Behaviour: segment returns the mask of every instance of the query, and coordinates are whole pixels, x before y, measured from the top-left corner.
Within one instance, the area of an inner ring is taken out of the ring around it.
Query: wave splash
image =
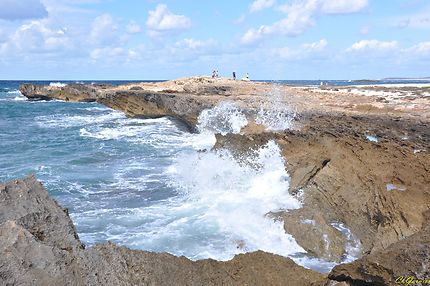
[[[214,232],[209,237],[211,247],[202,252],[190,253],[190,257],[194,259],[211,258],[222,260],[231,259],[235,254],[251,251],[262,250],[286,256],[293,253],[303,252],[303,250],[290,235],[285,233],[282,223],[274,221],[265,215],[271,211],[299,208],[302,204],[288,193],[289,177],[285,170],[279,148],[275,142],[271,141],[256,151],[253,158],[256,164],[252,166],[240,163],[226,150],[220,150],[216,152],[194,153],[192,152],[178,157],[176,162],[169,170],[172,175],[172,183],[186,199],[185,207],[193,214],[193,223],[197,224],[196,229],[211,227]]]
[[[219,133],[223,135],[230,133],[239,133],[242,127],[246,126],[248,122],[247,118],[242,112],[234,103],[228,102],[222,102],[213,108],[202,111],[198,118],[198,122],[197,129],[202,133]]]
[[[267,130],[272,131],[281,131],[291,129],[295,120],[296,114],[289,106],[285,101],[280,89],[274,86],[272,91],[267,95],[269,100],[261,106],[256,116],[256,123],[264,125]]]
[[[186,213],[188,217],[180,217],[168,226],[175,228],[167,233],[181,233],[180,239],[184,239],[183,244],[193,242],[187,249],[180,248],[167,250],[170,252],[183,254],[192,259],[214,258],[220,260],[231,259],[235,254],[258,250],[262,250],[286,256],[293,253],[304,252],[291,235],[285,233],[282,222],[276,222],[265,215],[271,211],[292,209],[301,207],[299,200],[288,193],[289,179],[279,147],[273,140],[249,155],[253,158],[236,158],[227,150],[223,149],[215,151],[200,151],[192,150],[182,153],[175,158],[175,162],[169,167],[168,172],[171,176],[170,183],[179,193],[181,198],[180,213]],[[203,111],[199,117],[198,126],[200,134],[194,136],[191,140],[202,141],[202,136],[211,137],[216,133],[238,133],[248,122],[242,111],[235,104],[228,102],[221,102],[217,107]],[[209,149],[214,145],[215,141],[207,140],[211,145],[205,146]],[[253,162],[248,164],[243,162]]]

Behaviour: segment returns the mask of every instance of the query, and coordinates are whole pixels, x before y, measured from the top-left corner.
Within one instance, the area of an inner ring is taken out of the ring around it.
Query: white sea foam
[[[102,128],[94,132],[89,131],[85,128],[80,128],[80,135],[84,137],[90,137],[98,139],[105,140],[120,139],[126,137],[133,137],[144,134],[147,127],[141,126],[123,126],[119,128],[115,126],[111,128]]]
[[[110,224],[109,229],[106,233],[108,239],[116,240],[127,245],[148,250],[165,251],[179,255],[184,255],[192,259],[212,258],[222,260],[230,259],[236,254],[260,249],[285,256],[305,252],[284,229],[282,223],[274,221],[265,215],[271,211],[297,208],[301,206],[300,202],[288,193],[289,177],[285,170],[283,160],[278,146],[272,141],[257,151],[254,159],[257,164],[253,166],[242,165],[226,151],[201,153],[190,151],[184,153],[175,158],[174,162],[163,176],[167,176],[171,185],[179,191],[178,195],[158,202],[154,202],[146,207],[130,209],[95,210],[79,214],[75,219],[79,225],[92,224],[105,227]],[[146,178],[140,182],[133,180],[131,185],[125,182],[127,176],[124,172],[117,179],[121,178],[121,188],[132,188],[147,183]],[[115,221],[108,222],[101,218],[102,211],[106,212],[103,217],[115,216]],[[92,234],[87,236],[83,233],[82,238],[87,241],[92,239]],[[142,168],[137,161],[133,168]]]
[[[13,90],[5,92],[9,95],[17,95],[12,99],[15,101],[25,101],[28,99],[18,90]],[[5,100],[9,100],[11,99],[7,99]]]
[[[198,123],[197,127],[200,132],[222,133],[222,135],[226,135],[228,133],[239,133],[242,127],[244,127],[248,122],[245,115],[242,112],[234,103],[230,102],[222,102],[213,108],[202,111],[198,118]]]
[[[56,128],[61,127],[63,128],[80,126],[91,125],[110,122],[120,119],[126,119],[126,117],[123,113],[116,111],[109,111],[110,112],[101,114],[75,115],[58,114],[52,115],[45,115],[36,117],[36,122],[40,127],[45,128]]]
[[[52,87],[57,87],[59,88],[67,86],[67,85],[66,83],[56,82],[52,82],[48,85]]]
[[[278,254],[285,255],[302,251],[291,236],[285,233],[282,223],[273,221],[265,216],[268,212],[283,209],[291,209],[301,207],[300,202],[288,193],[289,177],[285,170],[279,147],[272,141],[258,150],[254,159],[257,164],[253,166],[241,165],[226,151],[216,153],[210,152],[199,154],[191,154],[179,158],[175,166],[173,183],[180,184],[176,186],[195,204],[204,211],[200,215],[206,223],[214,224],[220,233],[224,233],[229,239],[223,243],[231,244],[230,253],[220,254],[224,257],[214,257],[212,258],[224,259],[231,258],[235,253],[260,249]],[[238,241],[242,247],[237,248]]]
[[[18,90],[10,90],[12,91],[8,91],[5,93],[10,94],[20,94],[22,93]]]

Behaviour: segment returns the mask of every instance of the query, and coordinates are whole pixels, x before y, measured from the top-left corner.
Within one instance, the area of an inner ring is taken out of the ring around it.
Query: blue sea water
[[[328,271],[334,264],[312,258],[284,231],[282,223],[266,218],[265,214],[272,210],[300,208],[301,204],[299,200],[288,193],[289,178],[278,146],[272,142],[260,149],[250,161],[258,163],[258,169],[240,164],[225,150],[201,152],[202,149],[210,150],[214,143],[214,132],[236,132],[246,123],[246,119],[236,107],[227,103],[203,113],[199,119],[200,134],[190,134],[185,126],[169,118],[147,119],[129,119],[120,112],[109,109],[97,103],[75,103],[56,101],[29,101],[17,91],[22,81],[0,81],[0,181],[5,181],[33,174],[44,184],[49,192],[62,206],[67,207],[81,239],[87,245],[110,241],[133,248],[155,251],[165,251],[178,255],[184,255],[192,259],[211,258],[224,260],[232,258],[235,254],[259,249],[291,257],[301,264],[322,271]],[[282,81],[283,84],[303,84],[304,82]],[[125,82],[118,81],[102,83],[120,84]],[[49,81],[31,83],[49,84]],[[306,84],[320,84],[316,81]],[[227,121],[216,126],[222,120]]]

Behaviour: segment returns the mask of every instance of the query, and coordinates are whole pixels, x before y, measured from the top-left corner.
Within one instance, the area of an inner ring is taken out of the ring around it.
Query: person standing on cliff
[[[213,70],[212,74],[212,78],[215,78],[216,76],[216,70]]]
[[[236,74],[234,70],[233,73],[233,80],[236,80]]]

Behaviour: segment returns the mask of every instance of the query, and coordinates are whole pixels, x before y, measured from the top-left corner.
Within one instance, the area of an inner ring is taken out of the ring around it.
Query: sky
[[[135,80],[170,79],[187,76],[210,75],[215,68],[221,76],[230,76],[234,70],[240,78],[247,72],[251,79],[374,79],[389,77],[430,77],[430,0],[228,0],[207,1],[174,0],[0,0],[0,79],[56,79],[81,80],[122,79]]]

